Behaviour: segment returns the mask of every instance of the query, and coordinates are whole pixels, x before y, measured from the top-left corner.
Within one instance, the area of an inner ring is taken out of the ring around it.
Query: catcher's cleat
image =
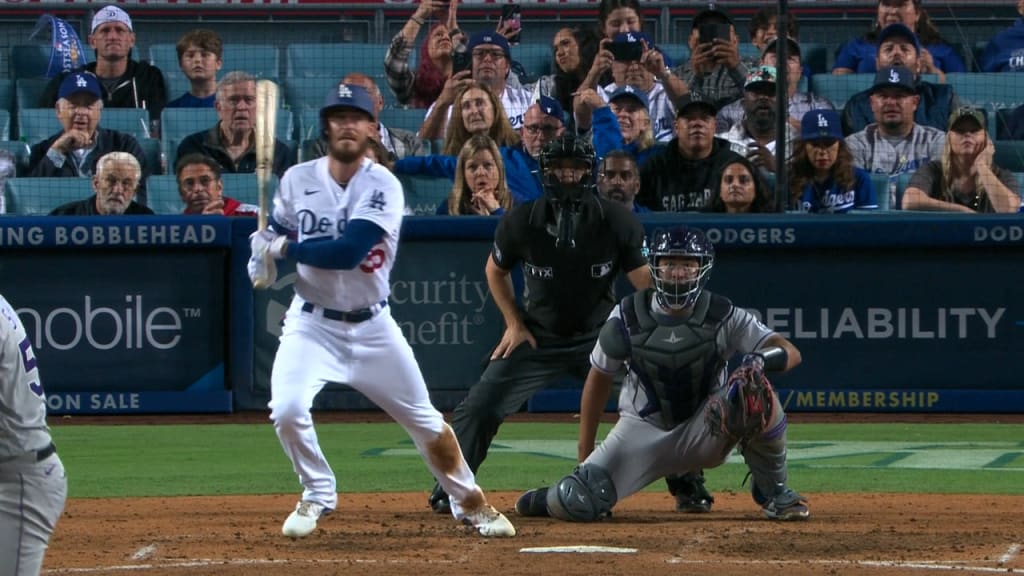
[[[548,490],[546,487],[525,491],[517,500],[515,504],[515,510],[518,515],[529,517],[546,517],[550,516],[547,506],[546,501]]]
[[[331,511],[318,503],[307,501],[302,501],[297,504],[296,509],[287,518],[282,527],[282,533],[286,536],[294,538],[301,538],[306,536],[313,532],[316,528],[318,519],[323,515],[327,514]]]
[[[463,519],[464,523],[472,526],[477,530],[479,534],[485,537],[510,537],[515,536],[516,530],[509,520],[501,513],[489,504],[485,504],[480,508],[473,512],[467,513]]]
[[[675,511],[690,513],[710,513],[715,498],[705,489],[703,472],[697,473],[689,473],[679,478],[681,484],[674,495],[676,503]]]
[[[429,505],[434,512],[438,514],[448,515],[452,514],[449,497],[438,485],[430,496],[428,501]]]
[[[779,484],[773,497],[760,503],[764,514],[768,519],[785,521],[804,520],[809,517],[809,510],[807,504],[807,499],[783,484]],[[760,492],[754,491],[755,500],[759,500]]]

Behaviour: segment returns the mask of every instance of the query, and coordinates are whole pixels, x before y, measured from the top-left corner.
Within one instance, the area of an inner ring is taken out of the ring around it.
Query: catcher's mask
[[[579,203],[589,195],[593,195],[595,190],[594,171],[595,153],[591,144],[572,135],[563,135],[548,142],[541,151],[539,163],[545,193],[549,199],[561,207],[575,210]]]
[[[669,309],[678,310],[693,306],[707,282],[714,263],[714,247],[701,230],[684,226],[672,228],[655,230],[645,248],[645,252],[659,303]],[[669,266],[663,260],[668,256],[695,262],[696,266],[676,262]]]

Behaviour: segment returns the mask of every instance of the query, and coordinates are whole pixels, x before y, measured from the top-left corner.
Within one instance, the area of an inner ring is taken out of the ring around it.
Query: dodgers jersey
[[[45,398],[33,349],[24,327],[11,305],[0,294],[0,461],[19,456],[31,451],[45,447],[52,441],[46,422],[46,411]]]
[[[323,269],[301,263],[297,264],[296,294],[305,301],[327,308],[350,311],[366,308],[387,299],[389,294],[389,274],[394,264],[404,208],[404,196],[400,182],[390,171],[368,159],[362,159],[359,169],[345,187],[340,186],[328,172],[329,157],[322,157],[290,167],[284,175],[274,198],[272,215],[274,228],[299,242],[338,239],[343,237],[348,221],[356,219],[371,221],[385,231],[385,236],[370,251],[359,265],[350,270]]]

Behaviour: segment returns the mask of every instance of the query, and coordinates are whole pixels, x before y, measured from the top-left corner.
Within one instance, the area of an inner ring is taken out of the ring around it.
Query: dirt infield
[[[424,493],[342,495],[338,510],[321,521],[319,530],[303,541],[280,536],[280,524],[294,505],[295,496],[202,497],[127,499],[78,499],[70,501],[48,551],[44,574],[112,574],[233,576],[324,575],[379,575],[476,574],[500,576],[713,574],[720,575],[887,575],[943,572],[972,573],[1024,573],[1024,561],[1020,549],[1024,535],[1024,497],[850,494],[810,494],[812,517],[808,522],[779,523],[763,520],[747,494],[719,493],[712,514],[688,515],[671,512],[667,494],[640,493],[619,504],[612,520],[586,525],[510,516],[520,532],[514,539],[486,540],[449,518],[430,513]],[[526,551],[532,547],[615,547],[623,550],[585,553]],[[516,494],[497,493],[491,499],[502,510],[511,510]]]

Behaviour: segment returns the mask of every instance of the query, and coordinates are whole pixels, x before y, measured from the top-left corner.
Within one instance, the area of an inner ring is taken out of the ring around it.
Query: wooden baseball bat
[[[258,193],[258,230],[265,230],[268,225],[268,194],[273,191],[268,191],[274,160],[274,153],[276,118],[279,100],[279,89],[276,83],[269,80],[258,80],[256,86],[257,113],[255,127],[256,170]],[[261,289],[268,287],[270,278],[257,278],[254,282],[254,288]],[[268,268],[274,263],[270,262]]]

